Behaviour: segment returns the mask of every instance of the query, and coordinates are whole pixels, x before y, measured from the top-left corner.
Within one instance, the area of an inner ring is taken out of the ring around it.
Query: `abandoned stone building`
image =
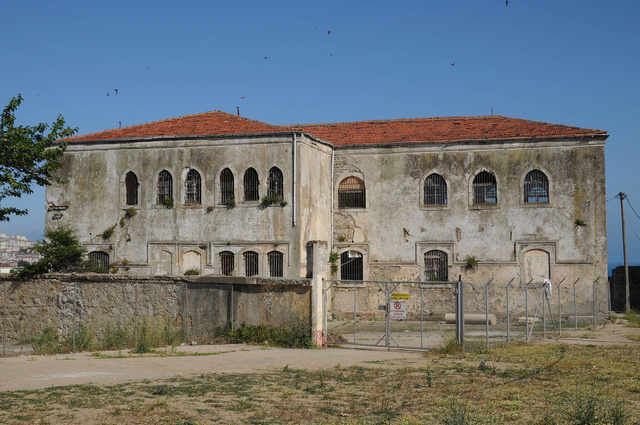
[[[607,280],[606,208],[604,147],[608,134],[604,131],[497,116],[404,119],[321,124],[273,125],[218,111],[213,111],[68,138],[68,149],[59,176],[69,182],[47,187],[47,226],[61,224],[73,227],[92,258],[101,267],[145,275],[180,274],[196,270],[204,274],[243,276],[304,277],[317,270],[331,274],[327,264],[312,264],[314,242],[323,241],[337,256],[335,278],[358,280],[456,280],[460,274],[467,280],[482,282],[492,278],[521,282],[583,278]]]

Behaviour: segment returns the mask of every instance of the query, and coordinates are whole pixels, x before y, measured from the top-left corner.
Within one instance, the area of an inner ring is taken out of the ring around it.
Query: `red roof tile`
[[[76,141],[118,140],[123,139],[192,136],[215,136],[235,134],[269,133],[303,131],[337,146],[350,145],[419,142],[440,142],[474,140],[492,140],[597,136],[606,136],[606,131],[574,127],[499,116],[460,117],[400,119],[321,124],[273,125],[218,111],[213,111],[89,134],[71,137],[65,140]]]

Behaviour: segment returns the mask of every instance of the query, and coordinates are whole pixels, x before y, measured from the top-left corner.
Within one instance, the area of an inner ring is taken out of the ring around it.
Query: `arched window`
[[[169,171],[163,170],[158,174],[157,185],[157,205],[167,205],[173,201],[173,181],[172,176]]]
[[[201,204],[201,177],[197,170],[191,169],[187,174],[185,184],[185,204]]]
[[[341,262],[340,269],[341,280],[363,280],[363,256],[360,252],[354,251],[346,251],[341,254],[340,257]]]
[[[283,277],[283,254],[278,251],[272,251],[267,254],[269,267],[269,277]]]
[[[138,179],[135,173],[129,170],[125,177],[125,201],[126,205],[138,205],[138,192],[139,186]]]
[[[473,183],[473,204],[497,204],[497,183],[495,177],[491,172],[484,171],[475,176]]]
[[[364,183],[361,179],[353,176],[350,176],[341,181],[338,190],[338,208],[366,208],[366,191]]]
[[[220,265],[220,271],[222,275],[230,276],[233,274],[234,266],[234,256],[233,252],[228,251],[224,251],[219,253]]]
[[[97,269],[108,269],[110,264],[109,263],[109,254],[105,252],[99,251],[93,251],[88,254],[89,260],[93,266]]]
[[[254,168],[248,168],[244,174],[244,179],[243,183],[244,187],[244,201],[259,201],[259,179],[258,174]]]
[[[272,167],[269,171],[267,185],[267,196],[271,198],[278,200],[282,200],[283,196],[283,175],[280,169],[276,167]]]
[[[447,187],[445,179],[440,175],[435,173],[430,175],[425,179],[424,188],[424,205],[447,205]]]
[[[525,176],[524,185],[524,203],[549,203],[549,182],[547,176],[542,172],[538,170],[532,170]]]
[[[438,250],[432,250],[425,253],[424,256],[425,280],[428,281],[448,281],[448,258],[445,252]]]
[[[254,276],[258,274],[258,254],[252,251],[248,251],[243,254],[244,260],[245,272],[245,276]]]
[[[220,177],[221,203],[228,204],[235,203],[234,186],[234,177],[232,171],[228,168],[226,168],[221,172]]]

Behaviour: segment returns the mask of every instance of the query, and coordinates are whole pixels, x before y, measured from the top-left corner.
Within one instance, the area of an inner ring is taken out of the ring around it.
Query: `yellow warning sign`
[[[390,295],[390,299],[395,301],[396,300],[409,300],[409,298],[410,294],[406,293],[393,293]]]

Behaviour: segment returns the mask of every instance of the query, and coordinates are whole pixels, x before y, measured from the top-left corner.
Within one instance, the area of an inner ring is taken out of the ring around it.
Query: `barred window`
[[[219,253],[220,265],[220,270],[222,275],[230,276],[233,274],[234,266],[234,256],[233,252],[228,251],[224,251]]]
[[[244,201],[259,201],[259,179],[258,174],[254,168],[248,168],[244,174]]]
[[[201,177],[197,170],[191,169],[187,174],[185,184],[185,204],[201,204]]]
[[[432,250],[424,253],[425,281],[448,281],[448,258],[445,252],[438,250]]]
[[[353,176],[350,176],[341,181],[338,190],[338,208],[366,208],[366,191],[364,183],[361,179]]]
[[[283,254],[278,251],[272,251],[267,254],[269,267],[269,277],[283,277]]]
[[[280,169],[276,167],[272,167],[269,171],[267,185],[267,196],[273,198],[280,200],[283,198],[283,174]]]
[[[245,272],[245,276],[254,276],[258,274],[258,254],[252,251],[248,251],[243,254],[244,260]]]
[[[173,198],[173,184],[172,175],[167,170],[163,170],[158,174],[157,185],[157,205],[165,205],[170,202]]]
[[[226,168],[221,172],[220,177],[221,203],[230,203],[235,200],[234,189],[234,177],[232,171],[228,168]]]
[[[347,251],[342,253],[340,257],[341,261],[340,270],[341,280],[363,280],[363,256],[360,252],[354,251]]]
[[[424,205],[447,205],[447,187],[445,179],[440,175],[435,173],[430,175],[425,179],[424,188]]]
[[[125,177],[125,199],[126,205],[138,205],[138,192],[139,186],[138,179],[135,173],[129,170]]]
[[[549,182],[547,176],[542,172],[538,170],[532,170],[525,176],[524,185],[524,203],[549,203]]]
[[[476,176],[473,181],[473,204],[497,204],[497,183],[494,175],[487,171],[483,171]]]
[[[108,269],[110,264],[109,261],[109,254],[105,252],[99,251],[93,251],[88,254],[89,261],[95,268],[100,269]]]

